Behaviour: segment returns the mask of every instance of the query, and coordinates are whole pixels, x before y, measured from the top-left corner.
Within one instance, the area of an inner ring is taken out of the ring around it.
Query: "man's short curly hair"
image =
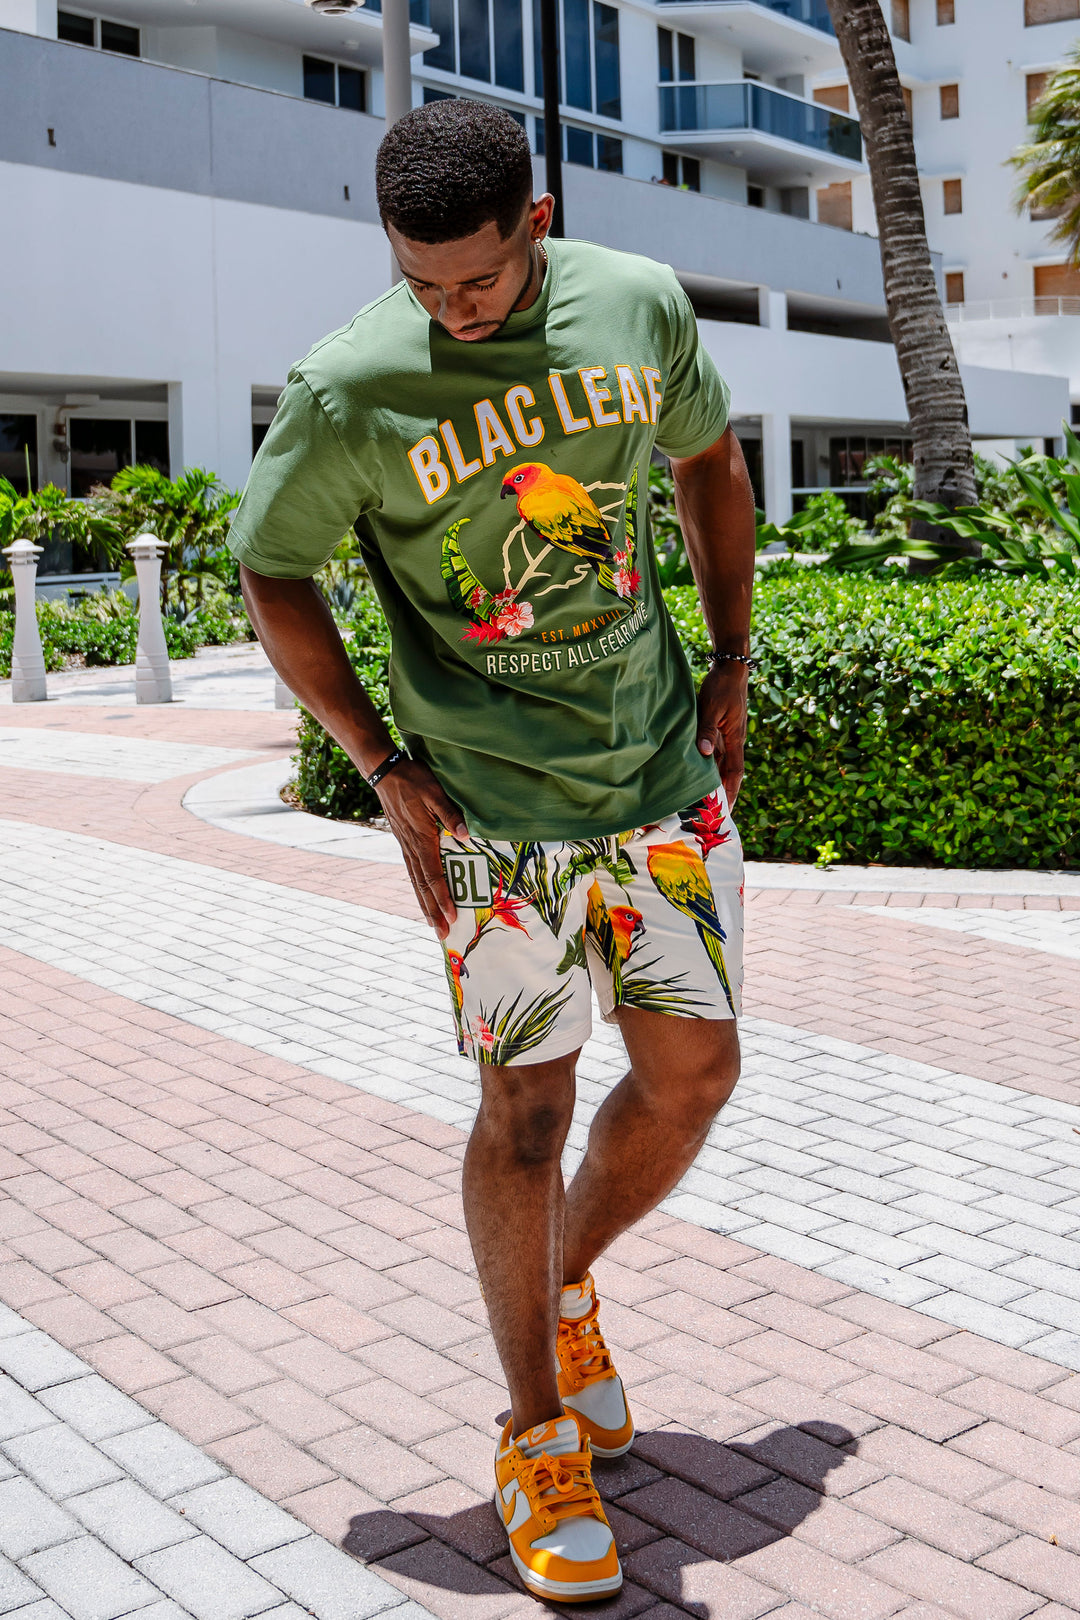
[[[437,100],[410,111],[389,129],[379,148],[376,161],[376,192],[383,227],[391,225],[408,240],[432,244],[468,237],[493,220],[503,241],[512,234],[532,196],[533,176],[527,134],[509,113],[493,105],[463,98]]]

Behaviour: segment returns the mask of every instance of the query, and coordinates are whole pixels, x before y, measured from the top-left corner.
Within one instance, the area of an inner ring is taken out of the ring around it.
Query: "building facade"
[[[78,495],[134,458],[174,470],[200,464],[242,483],[291,363],[389,284],[391,263],[374,202],[373,161],[382,130],[381,19],[376,5],[342,16],[320,16],[298,0],[108,0],[107,9],[42,0],[0,0],[0,178],[11,228],[0,262],[0,472],[17,482],[53,480]],[[802,492],[828,486],[857,490],[867,453],[906,448],[905,403],[886,324],[877,242],[835,218],[836,200],[849,187],[854,218],[866,185],[857,120],[814,94],[843,83],[840,56],[822,0],[560,0],[563,135],[567,232],[671,262],[695,305],[706,343],[732,386],[736,424],[769,515],[782,521]],[[535,151],[543,146],[537,17],[530,0],[412,0],[414,101],[461,93],[499,102],[523,122]],[[973,363],[964,367],[974,432],[990,440],[1054,434],[1069,393],[1061,377]]]
[[[928,238],[941,260],[948,318],[960,362],[1010,370],[1069,375],[1072,406],[1080,408],[1080,271],[1069,265],[1063,246],[1050,240],[1054,218],[1016,205],[1019,176],[1008,160],[1029,136],[1028,112],[1072,47],[1080,43],[1080,0],[883,0],[909,108],[921,177]],[[874,231],[869,181],[859,176],[817,192],[817,215],[855,230]],[[850,93],[842,75],[815,79],[810,92],[819,103],[847,111]]]

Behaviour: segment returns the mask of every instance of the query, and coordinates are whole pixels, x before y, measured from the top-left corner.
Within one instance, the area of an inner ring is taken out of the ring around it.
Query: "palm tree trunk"
[[[913,139],[890,37],[879,0],[827,0],[860,119],[877,220],[888,318],[904,387],[914,445],[914,497],[939,502],[950,508],[975,502],[974,466],[965,394],[936,283],[929,250]],[[936,530],[932,533],[961,551],[969,549],[955,537]]]

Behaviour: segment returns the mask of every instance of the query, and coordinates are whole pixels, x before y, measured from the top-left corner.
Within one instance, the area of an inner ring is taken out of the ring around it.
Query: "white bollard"
[[[126,546],[135,563],[139,592],[139,625],[135,684],[136,702],[140,704],[167,703],[173,701],[171,673],[161,613],[160,594],[161,556],[166,546],[155,535],[147,533],[137,537]]]
[[[279,674],[275,671],[274,703],[275,709],[292,709],[295,705],[295,696]]]
[[[45,665],[36,616],[35,591],[37,560],[43,549],[27,539],[20,539],[5,549],[13,578],[16,616],[12,658],[12,701],[16,703],[43,701],[47,698]]]

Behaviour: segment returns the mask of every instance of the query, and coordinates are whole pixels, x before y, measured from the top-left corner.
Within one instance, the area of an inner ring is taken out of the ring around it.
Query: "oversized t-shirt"
[[[696,455],[718,440],[728,421],[728,391],[699,338],[692,310],[672,271],[652,261],[578,241],[547,241],[548,270],[536,301],[484,342],[459,342],[431,319],[404,282],[371,304],[293,369],[235,517],[229,546],[256,573],[281,578],[311,576],[353,525],[392,632],[391,701],[395,720],[411,751],[427,763],[477,835],[507,840],[589,838],[656,821],[715,789],[718,767],[696,749],[695,700],[690,671],[661,596],[649,529],[647,477],[654,444],[675,458]]]

